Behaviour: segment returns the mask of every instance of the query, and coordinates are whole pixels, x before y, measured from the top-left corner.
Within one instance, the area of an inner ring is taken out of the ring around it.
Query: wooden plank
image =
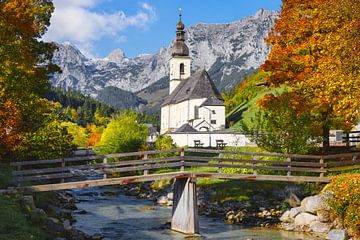
[[[346,166],[336,167],[326,169],[328,173],[329,172],[333,172],[342,171],[351,170],[360,169],[360,164],[357,165],[350,166]]]
[[[259,163],[277,165],[284,165],[288,166],[289,165],[294,166],[315,167],[326,167],[328,163],[325,163],[321,164],[317,162],[312,163],[306,162],[290,162],[282,161],[262,160],[242,159],[227,158],[211,157],[207,157],[189,156],[185,156],[185,160],[188,161],[196,161],[209,162],[213,161],[232,162],[237,162],[257,164]]]
[[[137,165],[151,163],[156,163],[167,162],[180,161],[179,157],[169,157],[165,158],[160,158],[144,160],[138,160],[120,161],[118,162],[93,164],[70,166],[63,168],[65,167],[54,167],[48,168],[34,169],[26,170],[12,171],[13,175],[17,176],[22,175],[30,175],[48,173],[53,173],[65,171],[78,170],[83,170],[98,169],[108,167],[126,166],[129,165]]]
[[[330,159],[335,159],[346,158],[346,157],[350,158],[354,156],[360,156],[360,153],[356,152],[354,153],[350,153],[340,154],[328,155],[324,155],[324,158],[325,160]]]
[[[259,175],[255,176],[252,174],[225,174],[201,172],[193,172],[194,176],[198,177],[209,178],[229,179],[240,180],[249,180],[270,181],[276,181],[297,182],[321,182],[326,183],[330,182],[331,178],[330,177],[326,177],[320,178],[321,177],[301,176],[291,176],[269,175]]]
[[[287,157],[303,159],[319,159],[322,157],[319,155],[309,155],[293,154],[289,154],[271,153],[251,152],[230,151],[226,150],[219,150],[205,149],[201,149],[189,148],[184,150],[187,152],[204,153],[223,154],[243,155],[250,155],[265,156],[282,157],[287,158]]]
[[[67,178],[85,176],[91,174],[99,174],[117,173],[134,171],[156,169],[174,167],[179,167],[182,165],[179,161],[175,163],[159,164],[154,165],[142,166],[136,166],[117,168],[95,170],[84,171],[86,170],[73,173],[59,173],[43,175],[30,176],[26,177],[20,177],[16,178],[17,182],[25,182],[41,180],[46,180],[63,178]]]
[[[38,160],[31,161],[13,162],[12,163],[11,161],[10,166],[25,166],[38,165],[56,163],[60,163],[62,162],[62,158],[57,158],[59,159]],[[67,162],[83,161],[100,160],[104,158],[104,156],[80,156],[78,157],[64,158],[64,161]]]
[[[263,166],[256,166],[257,171],[258,170],[277,170],[282,171],[301,172],[307,172],[318,173],[325,172],[327,171],[323,169],[323,170],[315,168],[310,168],[290,167],[283,167]],[[219,164],[205,163],[189,162],[185,162],[185,166],[190,166],[194,167],[199,166],[216,167],[231,168],[239,168],[250,169],[254,169],[253,165],[246,165],[226,164]]]
[[[172,153],[180,152],[182,150],[180,149],[169,149],[167,150],[163,150],[145,151],[137,152],[123,153],[109,154],[101,156],[80,156],[74,157],[64,158],[65,162],[82,161],[99,160],[105,158],[124,157],[137,156],[141,156],[145,154],[151,155],[150,154]],[[62,158],[57,158],[59,159],[36,160],[32,161],[11,162],[9,166],[20,166],[37,165],[42,164],[57,163],[62,162]]]
[[[351,166],[360,164],[360,160],[356,160],[356,161],[349,160],[349,161],[330,162],[328,163],[328,167],[340,166],[344,166],[348,165]]]
[[[154,181],[166,179],[172,179],[178,177],[184,176],[184,173],[178,172],[174,172],[172,173],[168,173],[145,175],[127,177],[113,178],[95,180],[91,180],[76,182],[72,182],[52,184],[36,185],[28,187],[21,187],[16,189],[27,191],[39,192],[60,190],[80,188],[93,187],[99,186],[122,185],[133,183],[150,181]]]
[[[325,183],[330,182],[331,178],[327,177],[319,178],[321,177],[297,176],[290,176],[268,175],[259,175],[255,176],[251,174],[230,174],[218,173],[196,172],[174,172],[170,173],[154,174],[126,177],[106,179],[92,180],[83,181],[79,182],[73,182],[53,184],[38,185],[27,187],[19,187],[15,189],[26,191],[33,191],[38,192],[70,189],[100,186],[118,185],[122,185],[131,183],[151,181],[166,179],[191,177],[192,178],[198,177],[209,178],[229,179],[240,180],[248,180],[271,181],[276,181],[299,182],[323,182]]]

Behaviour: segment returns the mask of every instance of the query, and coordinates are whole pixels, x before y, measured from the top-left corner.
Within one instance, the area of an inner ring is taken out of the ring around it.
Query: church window
[[[216,124],[216,120],[211,120],[211,124]]]
[[[185,74],[185,68],[184,63],[181,63],[180,66],[180,76]]]
[[[199,118],[199,107],[197,106],[195,106],[194,111],[194,118],[197,119]]]

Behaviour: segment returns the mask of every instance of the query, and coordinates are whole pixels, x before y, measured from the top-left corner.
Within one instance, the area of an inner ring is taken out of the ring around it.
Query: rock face
[[[239,21],[226,24],[197,24],[187,28],[186,42],[190,50],[190,55],[193,59],[192,66],[193,72],[201,68],[207,69],[214,82],[220,90],[232,88],[249,73],[256,70],[265,60],[270,50],[264,40],[274,25],[274,21],[278,15],[276,11],[259,10],[254,16],[247,17]],[[53,61],[62,68],[63,72],[52,76],[51,82],[53,86],[81,91],[82,93],[97,97],[99,92],[109,86],[132,92],[137,92],[145,89],[152,85],[151,91],[159,91],[168,87],[168,74],[169,70],[170,48],[163,48],[156,54],[144,54],[131,58],[127,58],[122,50],[118,49],[113,51],[106,59],[91,59],[86,57],[75,47],[66,43],[58,45],[58,50],[54,55]],[[154,87],[158,80],[162,82]]]

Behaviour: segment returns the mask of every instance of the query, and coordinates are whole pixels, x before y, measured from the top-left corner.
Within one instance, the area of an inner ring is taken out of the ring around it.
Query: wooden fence
[[[190,149],[179,149],[111,154],[99,156],[95,155],[32,161],[12,162],[11,166],[15,167],[13,174],[19,184],[27,182],[31,184],[58,184],[66,181],[79,182],[90,179],[113,179],[121,177],[137,177],[139,181],[152,180],[148,176],[164,173],[190,173],[202,177],[209,177],[241,179],[245,176],[249,179],[260,180],[328,182],[331,176],[340,171],[349,170],[360,168],[360,153],[353,153],[333,155],[307,155],[228,151],[224,150]],[[175,174],[168,174],[172,178]],[[105,180],[102,185],[107,185]]]

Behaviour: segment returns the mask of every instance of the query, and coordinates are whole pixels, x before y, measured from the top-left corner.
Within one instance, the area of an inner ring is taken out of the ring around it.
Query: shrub
[[[133,112],[123,112],[118,115],[113,119],[109,123],[101,136],[100,145],[98,148],[99,153],[102,154],[117,153],[137,151],[146,143],[148,132],[147,127],[143,124],[138,123],[137,119],[138,117],[137,113]]]
[[[349,229],[350,234],[355,236],[360,237],[360,174],[344,174],[334,177],[329,186],[329,190],[333,192],[334,196],[329,200],[329,204],[333,212],[343,223],[345,227]]]

